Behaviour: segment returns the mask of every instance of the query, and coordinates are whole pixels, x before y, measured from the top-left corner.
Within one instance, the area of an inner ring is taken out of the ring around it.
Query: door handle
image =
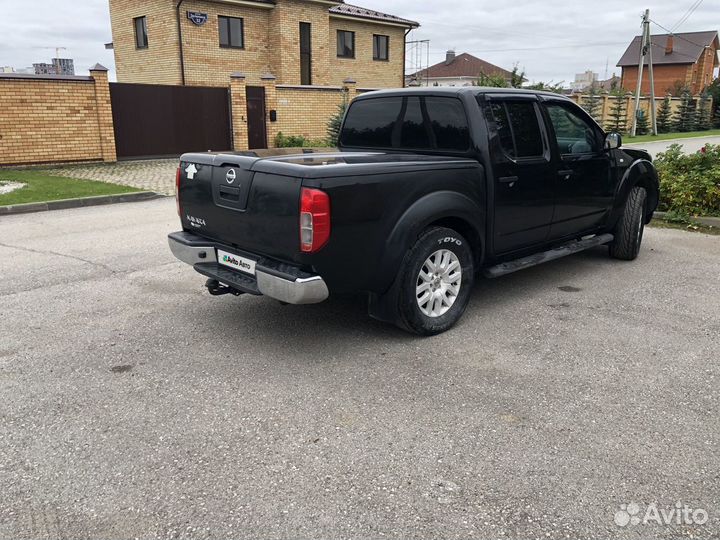
[[[570,179],[573,176],[574,172],[573,170],[561,170],[559,171],[558,172],[558,176],[559,176],[566,180]]]
[[[510,184],[520,181],[518,176],[508,176],[506,177],[501,177],[497,180],[501,183],[505,183]]]

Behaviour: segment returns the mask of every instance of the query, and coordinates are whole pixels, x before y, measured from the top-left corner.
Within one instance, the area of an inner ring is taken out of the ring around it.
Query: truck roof
[[[381,96],[433,95],[452,95],[469,94],[473,95],[490,94],[499,94],[538,95],[557,98],[570,99],[566,96],[546,91],[532,90],[513,88],[482,87],[474,86],[467,86],[465,87],[418,87],[398,89],[377,90],[361,94],[356,99],[370,98]]]

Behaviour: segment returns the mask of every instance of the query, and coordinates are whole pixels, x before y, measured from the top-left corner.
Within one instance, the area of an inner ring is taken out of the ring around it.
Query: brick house
[[[455,51],[451,50],[446,53],[446,60],[409,76],[406,82],[424,86],[470,86],[477,81],[481,74],[489,76],[501,76],[509,83],[512,77],[511,72],[467,53],[456,55]]]
[[[652,47],[655,87],[655,94],[659,96],[671,93],[680,87],[687,86],[694,95],[701,93],[714,79],[716,70],[720,64],[718,53],[720,46],[717,31],[698,32],[657,35],[652,35]],[[622,68],[622,88],[631,92],[636,92],[641,37],[636,35],[617,65]],[[642,84],[642,93],[649,94],[651,89],[646,69]]]
[[[231,73],[242,72],[250,85],[259,81],[267,74],[272,74],[280,85],[326,86],[340,85],[350,77],[362,88],[403,87],[406,34],[419,23],[398,17],[346,4],[341,1],[309,0],[110,0],[110,11],[118,82],[203,86],[228,86]]]

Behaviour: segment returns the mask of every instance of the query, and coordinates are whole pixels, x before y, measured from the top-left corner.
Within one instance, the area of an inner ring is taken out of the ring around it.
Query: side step
[[[492,267],[486,268],[483,272],[484,276],[488,278],[496,278],[544,263],[571,255],[594,247],[612,242],[615,237],[611,234],[604,234],[581,240],[571,242],[550,250],[500,264]]]

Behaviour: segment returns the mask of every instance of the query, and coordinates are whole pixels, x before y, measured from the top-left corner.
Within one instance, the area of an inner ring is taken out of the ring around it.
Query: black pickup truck
[[[345,115],[337,152],[266,158],[239,154],[185,154],[177,174],[177,202],[183,230],[168,237],[173,254],[206,277],[210,294],[264,295],[289,304],[321,303],[332,293],[367,293],[371,316],[424,336],[448,330],[466,310],[476,276],[496,277],[599,245],[608,245],[610,257],[631,261],[638,256],[645,226],[651,219],[659,198],[658,177],[647,152],[622,148],[619,134],[607,134],[586,112],[565,97],[544,92],[471,87],[412,89],[372,92],[354,99]]]

